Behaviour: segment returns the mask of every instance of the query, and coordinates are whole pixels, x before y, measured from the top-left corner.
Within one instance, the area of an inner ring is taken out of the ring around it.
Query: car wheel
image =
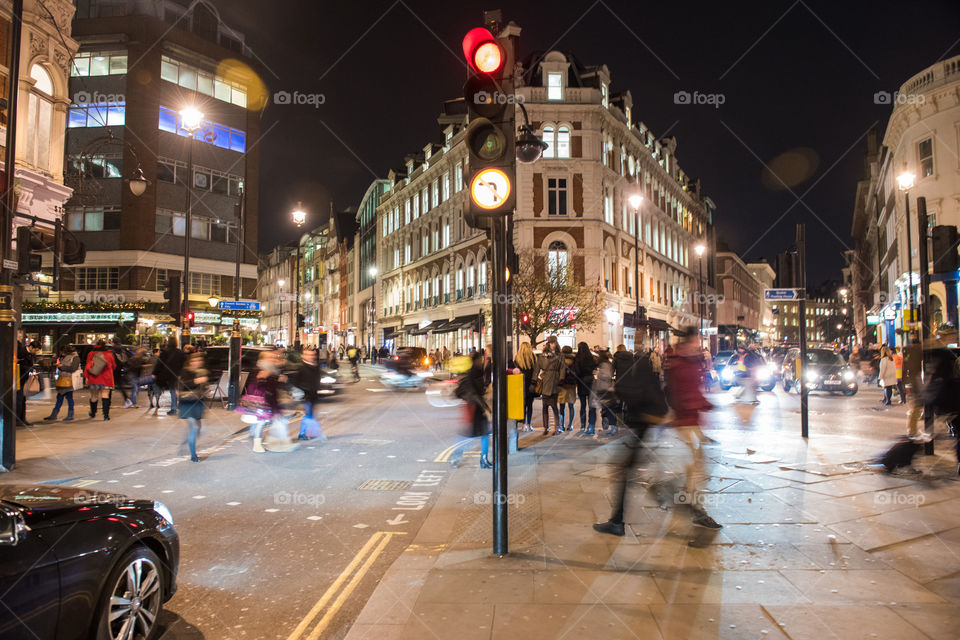
[[[795,382],[794,380],[794,390],[795,390],[797,394],[802,394],[803,390],[802,388],[802,384],[800,380],[796,380]]]
[[[844,395],[848,397],[853,396],[857,393],[857,389],[854,389],[850,390],[846,390],[844,391]]]
[[[773,391],[777,383],[773,383],[766,386],[762,387],[763,390],[767,392]]]
[[[165,575],[162,563],[155,553],[148,548],[138,546],[130,550],[124,555],[110,574],[100,598],[97,640],[120,640],[128,638],[141,638],[151,640],[157,636],[158,630],[157,622],[164,600]]]
[[[782,387],[784,391],[784,392],[789,393],[791,390],[792,385],[790,381],[786,378],[785,377],[782,381]]]

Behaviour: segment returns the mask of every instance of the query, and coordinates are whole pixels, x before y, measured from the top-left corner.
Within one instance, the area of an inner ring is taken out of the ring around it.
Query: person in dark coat
[[[131,402],[130,396],[125,386],[127,371],[127,363],[130,357],[130,353],[122,343],[119,337],[115,336],[112,340],[111,350],[113,354],[116,365],[114,369],[114,388],[119,389],[125,401],[124,408],[131,407]]]
[[[465,402],[469,417],[469,428],[467,437],[481,437],[481,449],[480,468],[485,469],[493,468],[488,458],[490,426],[489,414],[490,410],[485,400],[485,394],[487,386],[484,374],[484,357],[481,352],[475,351],[471,354],[472,364],[470,369],[462,375],[458,383],[456,394]],[[463,447],[458,447],[451,457],[451,465],[456,468],[460,463],[463,453]]]
[[[166,347],[161,352],[154,370],[154,375],[156,383],[160,390],[169,390],[171,406],[166,415],[177,415],[177,395],[176,391],[177,383],[184,361],[184,355],[177,345],[176,339],[172,337],[168,340]],[[159,412],[159,400],[156,406],[155,412]]]
[[[597,367],[597,360],[585,342],[580,342],[574,361],[574,370],[577,382],[577,394],[580,404],[580,435],[586,435],[588,431],[588,424],[595,424],[596,419],[595,408],[589,405],[589,399],[594,379],[594,373]]]
[[[516,366],[523,375],[524,399],[524,419],[520,427],[520,431],[532,431],[533,402],[536,396],[534,392],[534,388],[535,381],[533,377],[537,361],[535,356],[528,342],[524,342],[520,346],[514,359]]]
[[[303,402],[304,414],[301,420],[299,435],[299,440],[309,440],[317,438],[324,442],[327,438],[322,432],[319,421],[314,418],[315,406],[319,399],[318,395],[320,379],[324,374],[319,364],[317,351],[310,349],[305,349],[303,354],[301,363],[291,378],[291,383],[304,393]],[[319,433],[319,435],[311,436],[307,429]]]
[[[39,344],[36,342],[32,342],[28,345],[22,340],[18,342],[17,353],[17,362],[19,366],[19,384],[16,396],[16,418],[20,426],[33,426],[26,418],[26,396],[23,390],[25,385],[29,379],[29,375],[34,365],[34,355],[39,353]]]
[[[200,460],[197,454],[196,443],[199,432],[204,411],[203,397],[209,374],[204,367],[204,353],[198,350],[189,354],[179,376],[179,416],[188,423],[188,444],[192,462],[199,462]]]
[[[562,430],[562,423],[557,402],[560,389],[560,384],[564,371],[563,361],[560,355],[560,350],[555,337],[551,337],[545,345],[542,352],[538,358],[533,377],[534,391],[539,384],[539,391],[542,402],[542,412],[544,435],[549,435],[549,409],[553,409],[555,420],[555,434]]]
[[[68,344],[61,349],[59,358],[57,362],[57,380],[56,384],[57,394],[56,402],[51,414],[44,418],[45,421],[55,421],[65,399],[68,405],[68,411],[64,421],[70,421],[74,420],[73,373],[80,368],[80,359],[72,345]]]

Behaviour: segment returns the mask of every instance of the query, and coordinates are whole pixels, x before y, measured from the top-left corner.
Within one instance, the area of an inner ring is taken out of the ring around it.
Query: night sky
[[[314,0],[232,0],[218,3],[224,21],[246,34],[246,41],[262,64],[263,80],[270,89],[324,94],[320,106],[269,105],[262,116],[260,251],[297,237],[288,213],[300,199],[318,224],[333,202],[338,210],[358,204],[369,183],[441,135],[435,121],[443,100],[459,97],[464,75],[459,48],[463,33],[480,23],[483,9],[498,9],[522,27],[522,57],[551,48],[573,53],[584,65],[607,64],[612,76],[611,93],[632,90],[635,121],[645,122],[657,137],[677,136],[679,164],[688,175],[701,178],[704,190],[719,206],[715,221],[719,239],[747,258],[772,257],[792,244],[796,222],[806,222],[811,282],[839,277],[842,250],[851,247],[850,228],[856,182],[862,175],[866,131],[877,122],[884,128],[892,107],[874,102],[877,91],[894,92],[906,79],[935,62],[960,53],[960,4],[955,0],[899,2],[812,1],[643,3],[606,1],[501,3],[449,1],[318,2]],[[722,94],[723,105],[676,105],[674,93]],[[789,189],[764,168],[772,168]]]

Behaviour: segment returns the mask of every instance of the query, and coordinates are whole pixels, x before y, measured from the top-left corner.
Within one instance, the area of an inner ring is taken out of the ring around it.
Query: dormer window
[[[601,91],[601,98],[602,106],[606,108],[609,104],[608,97],[608,87],[606,83],[601,83],[600,89]]]
[[[547,100],[563,100],[563,74],[560,72],[547,72]]]
[[[625,106],[624,112],[625,112],[626,123],[628,128],[632,128],[632,110],[630,106]]]

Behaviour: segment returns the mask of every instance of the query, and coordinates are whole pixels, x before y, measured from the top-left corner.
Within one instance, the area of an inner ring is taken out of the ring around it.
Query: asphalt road
[[[120,466],[116,460],[104,460],[103,472],[69,482],[157,499],[171,507],[181,539],[179,591],[168,604],[162,619],[165,639],[282,638],[293,640],[343,637],[385,571],[415,536],[449,475],[448,455],[450,446],[460,441],[460,408],[434,408],[421,391],[397,392],[384,390],[377,380],[367,378],[348,387],[342,397],[320,406],[320,417],[329,440],[324,443],[307,443],[290,452],[253,454],[248,434],[242,431],[202,453],[203,461],[198,465],[178,456]],[[906,406],[881,407],[879,390],[867,388],[852,398],[813,393],[810,400],[811,439],[819,434],[896,432],[905,424]],[[799,432],[799,397],[779,390],[763,394],[749,425],[743,425],[734,412],[728,392],[710,395],[718,409],[710,414],[711,428]],[[477,468],[477,458],[468,456],[464,464]]]

